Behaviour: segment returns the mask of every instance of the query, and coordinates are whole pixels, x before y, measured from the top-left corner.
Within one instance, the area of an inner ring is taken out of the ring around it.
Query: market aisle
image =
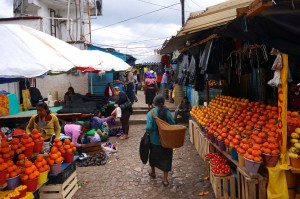
[[[129,133],[130,138],[127,140],[120,140],[114,137],[110,138],[110,141],[117,144],[119,151],[111,156],[107,164],[103,166],[81,167],[77,167],[78,179],[80,181],[88,180],[88,183],[80,188],[75,195],[74,199],[89,198],[113,199],[128,198],[132,199],[141,198],[174,199],[199,198],[198,193],[202,191],[209,191],[209,195],[204,196],[203,198],[215,198],[209,181],[202,180],[205,176],[204,171],[204,163],[200,158],[194,147],[189,140],[188,133],[186,133],[186,141],[184,146],[174,151],[173,164],[173,170],[170,174],[170,186],[165,188],[162,184],[162,171],[157,170],[157,178],[153,180],[148,175],[147,171],[149,166],[143,165],[139,158],[139,142],[141,137],[144,133],[146,120],[146,105],[144,102],[144,95],[142,91],[138,91],[138,102],[134,104],[134,115],[131,116],[131,120],[142,118],[143,122],[135,125],[131,125]],[[166,105],[174,112],[175,106],[167,102]]]
[[[142,164],[139,158],[138,147],[139,149],[139,141],[144,131],[145,125],[132,125],[130,132],[130,139],[122,141],[115,138],[110,138],[110,141],[118,144],[118,152],[111,156],[107,164],[103,166],[81,167],[77,167],[78,179],[79,181],[88,180],[88,184],[81,187],[76,193],[74,198],[78,199],[85,198],[119,198],[128,198],[132,199],[139,198],[152,198],[163,199],[171,198],[173,199],[198,198],[202,197],[197,196],[199,192],[208,190],[210,194],[203,197],[204,198],[214,198],[212,189],[209,181],[201,180],[205,177],[204,170],[204,165],[194,147],[190,142],[187,134],[186,141],[184,146],[174,151],[173,164],[173,170],[170,174],[170,186],[166,188],[162,186],[162,172],[158,170],[156,179],[150,179],[147,173],[148,166]]]

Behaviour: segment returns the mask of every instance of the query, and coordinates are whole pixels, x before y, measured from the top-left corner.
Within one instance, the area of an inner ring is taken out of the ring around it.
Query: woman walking
[[[147,116],[146,131],[150,133],[150,153],[149,158],[150,168],[149,173],[150,177],[155,178],[156,176],[155,167],[163,171],[164,172],[163,181],[162,180],[163,186],[167,186],[169,185],[168,176],[168,172],[171,171],[172,165],[173,150],[171,149],[165,148],[161,146],[158,129],[157,125],[153,117],[151,112],[148,112]],[[169,123],[170,124],[175,124],[174,120],[168,108],[164,105],[165,101],[163,96],[159,95],[157,95],[154,99],[153,101],[155,106],[153,110],[155,115],[156,115],[161,119]]]
[[[146,79],[145,77],[144,87],[145,101],[148,106],[148,107],[149,112],[152,107],[153,100],[156,95],[158,91],[158,89],[156,79],[153,73],[149,72],[146,72],[145,75]]]

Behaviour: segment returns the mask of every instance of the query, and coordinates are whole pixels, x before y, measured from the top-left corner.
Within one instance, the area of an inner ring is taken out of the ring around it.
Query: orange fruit
[[[54,160],[52,160],[51,158],[47,160],[47,161],[49,165],[53,165],[54,164]]]
[[[0,165],[0,171],[4,171],[5,169],[6,168],[2,165]]]
[[[4,159],[0,158],[0,164],[4,163]]]
[[[19,144],[19,139],[17,138],[13,138],[11,142],[14,146],[15,145]]]
[[[7,170],[8,173],[10,173],[14,171],[14,168],[12,167],[8,167]]]
[[[38,169],[42,167],[43,166],[41,162],[36,162],[35,165],[37,169],[38,167]]]
[[[51,149],[51,153],[56,153],[58,150],[58,148],[56,147],[52,147]]]
[[[54,141],[56,143],[60,141],[60,138],[55,138]]]
[[[36,177],[35,173],[31,173],[30,175],[29,173],[29,178],[27,179],[31,180],[36,178],[37,176]]]
[[[24,139],[28,139],[29,138],[29,134],[25,133],[23,136]]]
[[[8,167],[12,167],[14,164],[15,163],[11,160],[7,160],[9,161],[6,161],[6,163]]]
[[[35,170],[34,173],[37,178],[40,174],[41,173],[37,170]]]
[[[28,175],[32,173],[33,171],[31,167],[27,167],[26,169],[25,167],[24,173]]]
[[[28,179],[28,175],[26,174],[22,174],[21,179],[23,181],[29,180]]]
[[[36,129],[33,129],[31,133],[34,134],[38,134],[40,132]]]
[[[75,145],[72,141],[70,144],[70,147],[75,147]]]
[[[39,138],[39,135],[37,134],[33,134],[32,137],[33,140],[35,140]]]
[[[38,155],[36,159],[39,163],[40,162],[44,159],[43,155]]]
[[[25,163],[25,167],[31,167],[32,166],[32,162],[28,160],[26,160]]]
[[[48,165],[44,165],[44,167],[43,167],[45,171],[46,171],[50,170],[50,166]]]
[[[68,153],[72,153],[74,151],[71,149],[67,149],[66,153],[67,152]]]
[[[39,168],[38,171],[41,173],[45,171],[45,170],[43,166]]]
[[[63,159],[64,158],[60,157],[56,159],[55,162],[57,164],[61,163],[63,160]]]
[[[14,171],[10,173],[10,176],[11,178],[17,176],[18,174],[18,173]]]
[[[57,159],[58,157],[59,156],[55,153],[54,153],[50,155],[50,158],[53,160]]]
[[[46,165],[47,163],[47,162],[44,158],[42,161],[42,165]]]
[[[68,139],[65,139],[64,142],[67,146],[68,145],[72,142]]]
[[[70,145],[65,145],[64,148],[66,150],[71,148]]]
[[[39,140],[40,142],[44,142],[44,138],[42,137],[40,137]]]
[[[62,146],[64,144],[60,141],[56,143],[56,145],[58,148]]]

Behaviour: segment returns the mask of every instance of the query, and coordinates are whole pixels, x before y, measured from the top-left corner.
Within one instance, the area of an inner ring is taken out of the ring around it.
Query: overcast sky
[[[103,16],[99,16],[91,20],[92,26],[92,42],[96,45],[103,47],[109,47],[114,48],[120,52],[130,54],[139,59],[140,61],[147,56],[153,54],[154,50],[160,48],[163,42],[167,39],[176,34],[181,27],[181,9],[180,0],[103,0]],[[185,0],[185,18],[186,20],[191,12],[202,10],[209,6],[214,5],[225,1],[227,0]],[[13,17],[13,10],[12,8],[13,0],[0,0],[0,17]],[[141,17],[101,29],[95,30],[95,29],[110,25],[118,22],[154,11],[159,9],[161,10]],[[172,6],[165,9],[160,8],[170,6]],[[173,4],[178,4],[173,6]]]

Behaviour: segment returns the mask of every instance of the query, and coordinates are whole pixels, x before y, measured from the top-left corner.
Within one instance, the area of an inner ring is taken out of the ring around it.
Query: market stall
[[[195,106],[191,112],[192,119],[190,123],[190,137],[201,157],[205,160],[212,185],[217,198],[297,198],[299,194],[296,189],[300,185],[297,181],[299,170],[299,137],[300,127],[298,110],[290,105],[291,81],[295,84],[299,83],[298,69],[299,45],[295,35],[300,29],[291,30],[299,25],[299,10],[288,8],[289,2],[279,2],[275,7],[271,2],[257,0],[246,7],[234,9],[238,14],[237,18],[228,23],[215,29],[209,29],[202,24],[198,34],[210,32],[211,36],[193,44],[189,47],[182,47],[182,52],[195,58],[196,65],[195,74],[198,78],[194,82],[194,89],[206,90],[206,106]],[[192,21],[197,19],[200,24],[206,20],[200,20],[201,14],[190,17],[190,22],[180,31],[179,35],[187,30]],[[219,95],[211,95],[212,87],[220,90]],[[203,19],[210,14],[209,9],[203,14]],[[220,12],[225,15],[225,2]],[[212,14],[218,13],[216,8]],[[258,14],[268,8],[264,13]]]

